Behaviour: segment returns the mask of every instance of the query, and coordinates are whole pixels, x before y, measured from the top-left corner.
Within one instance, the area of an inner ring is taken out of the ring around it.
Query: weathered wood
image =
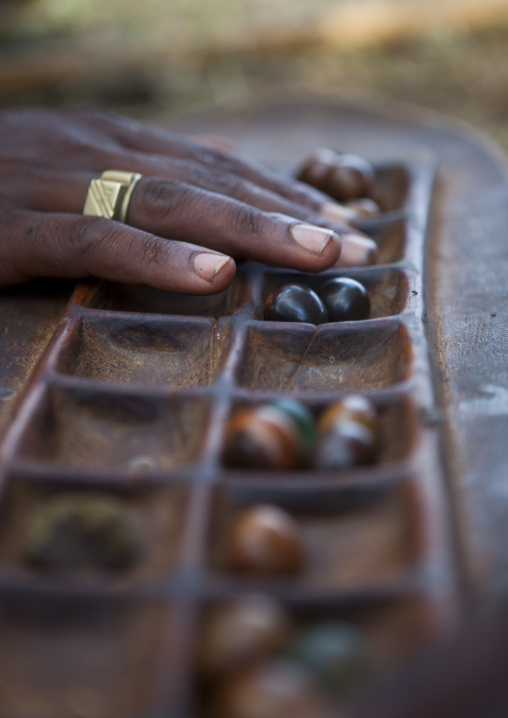
[[[74,287],[74,283],[51,280],[43,280],[0,292],[0,353],[1,359],[0,378],[0,436],[8,424],[17,401],[38,360],[56,328]]]
[[[508,253],[498,242],[507,219],[508,173],[502,159],[478,137],[415,110],[309,98],[268,102],[240,111],[224,111],[162,122],[189,132],[225,133],[249,153],[281,170],[289,170],[306,152],[323,145],[360,153],[375,161],[385,218],[371,225],[384,265],[341,273],[364,281],[372,296],[372,318],[357,322],[313,326],[262,321],[262,309],[269,293],[292,278],[318,289],[322,278],[246,263],[240,266],[234,285],[219,297],[201,299],[87,281],[79,284],[49,346],[49,338],[62,308],[65,291],[39,305],[38,291],[29,292],[8,323],[13,340],[6,346],[6,387],[19,395],[18,408],[3,438],[0,549],[0,628],[5,625],[4,660],[0,651],[0,707],[14,716],[32,699],[46,713],[60,717],[82,705],[81,680],[92,690],[97,718],[129,715],[120,686],[135,684],[132,712],[192,713],[196,673],[192,655],[210,599],[234,597],[243,589],[268,592],[286,602],[297,621],[318,621],[320,616],[349,617],[364,628],[392,669],[421,640],[452,616],[470,583],[489,592],[506,576],[508,558],[499,547],[506,534],[504,484],[506,409],[505,319],[507,311],[502,284],[494,282]],[[288,394],[302,400],[317,417],[329,402],[349,391],[367,392],[379,414],[381,443],[376,464],[340,472],[303,467],[295,472],[240,470],[223,466],[221,452],[228,418],[237,409]],[[54,501],[70,497],[116,500],[135,514],[142,550],[136,564],[114,573],[77,566],[47,574],[26,564],[21,552],[31,520]],[[229,527],[240,509],[267,502],[286,509],[300,526],[308,561],[299,577],[262,578],[237,576],[228,569],[225,548]],[[97,671],[94,659],[111,645],[121,672]],[[428,222],[435,161],[440,161],[430,228]],[[3,293],[5,313],[25,292]],[[124,607],[114,623],[103,618],[116,610],[120,588]],[[66,618],[55,641],[55,610]],[[27,652],[34,670],[28,677],[23,668]],[[172,680],[153,684],[162,669]],[[7,423],[13,411],[8,405],[0,416]],[[65,667],[65,686],[53,679]],[[22,629],[29,616],[33,629],[28,636]],[[136,642],[129,638],[132,625],[138,625]],[[79,658],[69,664],[69,645]],[[124,641],[140,650],[123,650]],[[41,597],[34,614],[32,598]]]
[[[428,110],[386,102],[335,101],[318,96],[301,99],[274,101],[244,110],[196,115],[176,120],[159,116],[153,120],[190,132],[222,133],[259,160],[286,171],[293,168],[301,156],[319,146],[330,146],[366,155],[376,161],[428,152],[439,162],[431,231],[427,239],[425,295],[426,323],[438,394],[435,418],[444,427],[444,449],[449,472],[449,485],[460,526],[460,540],[469,578],[482,590],[492,591],[508,579],[508,495],[506,487],[508,456],[508,393],[507,335],[508,309],[504,276],[508,259],[508,171],[504,155],[481,134]]]

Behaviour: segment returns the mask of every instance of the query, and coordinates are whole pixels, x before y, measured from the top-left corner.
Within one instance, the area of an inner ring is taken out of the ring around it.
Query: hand
[[[375,251],[375,244],[346,225],[347,211],[319,191],[289,177],[283,177],[225,149],[180,135],[144,127],[132,121],[100,112],[60,113],[42,110],[25,110],[0,113],[0,287],[15,284],[38,276],[71,277],[93,276],[183,293],[208,294],[223,290],[235,277],[235,259],[245,258],[312,272],[322,271],[338,262],[342,240],[344,263],[368,263]],[[126,224],[102,218],[81,215],[90,181],[108,169],[138,172],[144,176],[133,192]]]

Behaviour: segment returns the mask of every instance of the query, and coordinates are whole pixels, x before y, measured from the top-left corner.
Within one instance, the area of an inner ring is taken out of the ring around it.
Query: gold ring
[[[119,221],[124,223],[126,219],[129,205],[132,194],[137,184],[142,178],[142,174],[115,170],[109,170],[102,173],[101,178],[92,180],[89,187],[83,211],[83,215],[98,216]]]

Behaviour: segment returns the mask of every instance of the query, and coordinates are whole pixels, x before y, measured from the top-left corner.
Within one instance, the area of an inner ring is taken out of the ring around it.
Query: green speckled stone
[[[368,646],[362,634],[355,628],[345,623],[337,622],[329,622],[308,630],[297,636],[288,646],[288,655],[314,672],[331,693],[338,699],[347,699],[357,696],[369,683],[373,674],[373,660]]]
[[[310,452],[314,444],[316,437],[316,423],[312,412],[301,402],[287,398],[280,398],[272,404],[287,413],[296,425],[300,434],[302,442],[302,449],[304,453]]]

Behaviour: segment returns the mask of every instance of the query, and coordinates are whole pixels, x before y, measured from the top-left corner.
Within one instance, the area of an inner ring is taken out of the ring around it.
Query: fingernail
[[[225,265],[229,262],[231,258],[222,254],[212,253],[199,253],[194,256],[193,261],[194,270],[198,276],[208,281],[212,281]]]
[[[298,244],[310,252],[314,254],[320,255],[324,250],[332,238],[337,236],[333,231],[308,224],[301,223],[297,223],[290,226],[290,231],[293,238]]]
[[[351,234],[341,235],[342,249],[340,260],[340,266],[363,266],[373,264],[377,261],[378,251],[376,243],[371,239],[357,235]]]
[[[347,204],[346,208],[353,212],[356,219],[372,218],[378,216],[381,212],[379,205],[374,201],[368,198],[362,198],[355,200],[350,200]]]
[[[334,202],[325,202],[320,209],[320,214],[325,217],[333,221],[341,223],[348,223],[357,218],[357,212],[353,209]]]

